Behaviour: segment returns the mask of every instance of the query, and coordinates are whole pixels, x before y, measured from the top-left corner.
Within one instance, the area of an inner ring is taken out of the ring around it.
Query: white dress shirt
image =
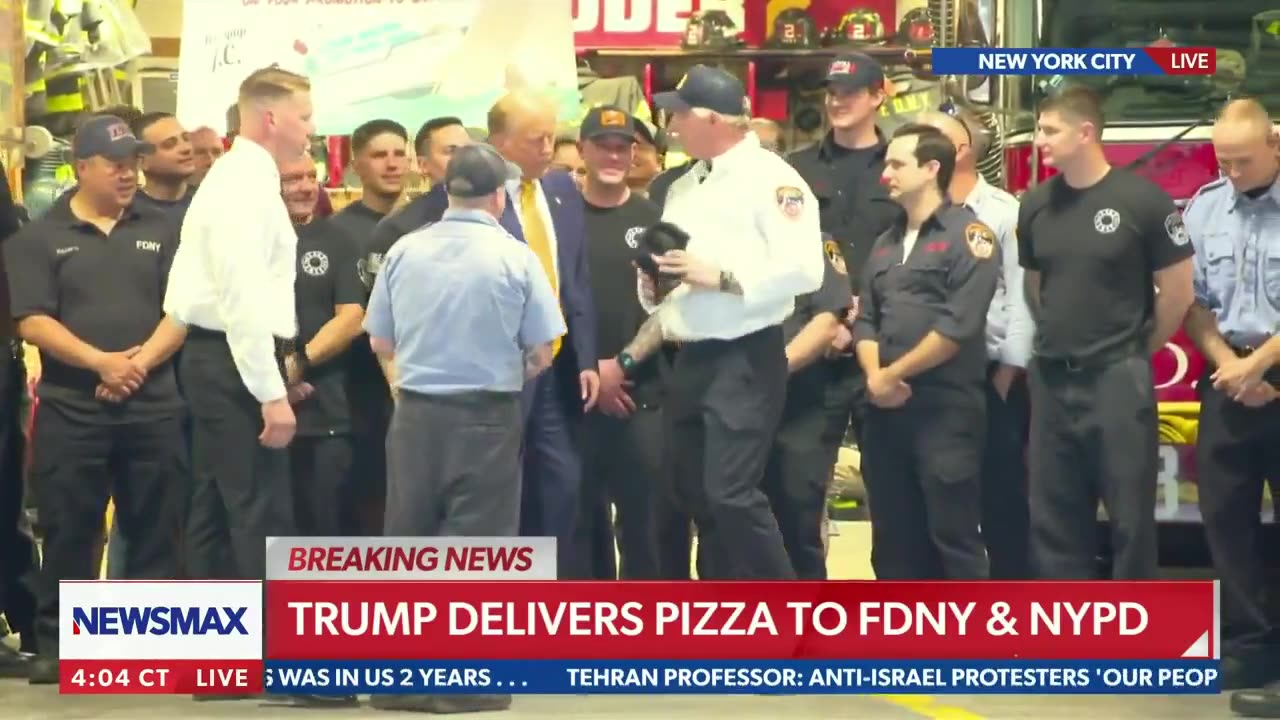
[[[808,185],[784,159],[762,148],[753,132],[735,146],[711,161],[711,170],[700,183],[695,179],[706,171],[701,162],[684,177],[678,192],[668,192],[662,220],[678,225],[691,236],[686,250],[692,256],[733,274],[744,292],[740,295],[682,285],[670,293],[657,309],[666,338],[677,340],[734,339],[783,322],[794,311],[795,297],[818,290],[823,279],[825,262],[817,201]]]
[[[1004,190],[992,186],[979,176],[977,184],[962,203],[977,215],[979,220],[990,227],[996,235],[1001,253],[1001,271],[995,293],[987,316],[986,337],[989,358],[1003,364],[1026,369],[1031,356],[1035,326],[1025,295],[1024,282],[1025,273],[1019,262],[1016,228],[1019,208],[1018,200]]]
[[[165,312],[181,323],[226,333],[231,353],[245,387],[260,402],[265,403],[286,397],[286,388],[276,359],[275,338],[293,339],[298,334],[294,294],[297,237],[281,195],[280,178],[276,162],[265,149],[241,135],[229,152],[213,166],[195,195],[182,225],[180,246],[174,258],[164,305]]]

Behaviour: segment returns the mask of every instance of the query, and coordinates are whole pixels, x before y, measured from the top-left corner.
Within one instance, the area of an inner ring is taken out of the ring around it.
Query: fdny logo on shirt
[[[782,186],[777,188],[775,194],[777,203],[785,216],[792,218],[798,218],[802,213],[804,201],[804,194],[799,188],[788,186]]]
[[[1120,222],[1120,216],[1117,210],[1109,208],[1104,208],[1096,213],[1094,217],[1094,226],[1097,232],[1104,234],[1114,233],[1118,229]]]
[[[138,240],[136,243],[136,249],[158,253],[161,249],[161,243],[157,241],[143,240]]]
[[[321,277],[325,275],[329,268],[329,260],[326,254],[320,251],[309,251],[302,256],[301,263],[302,268],[305,273],[313,277]]]
[[[645,228],[637,226],[627,230],[625,234],[625,241],[628,246],[633,249],[638,249],[638,237],[644,232]]]

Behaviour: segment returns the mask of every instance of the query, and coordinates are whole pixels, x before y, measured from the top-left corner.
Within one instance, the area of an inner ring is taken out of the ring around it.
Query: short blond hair
[[[249,103],[282,100],[311,90],[311,84],[307,77],[273,65],[253,72],[240,84],[238,103],[241,107]]]
[[[487,114],[487,129],[490,135],[498,134],[508,130],[512,123],[513,119],[523,113],[545,112],[555,116],[557,109],[555,102],[546,95],[526,90],[519,90],[508,93],[497,100]]]

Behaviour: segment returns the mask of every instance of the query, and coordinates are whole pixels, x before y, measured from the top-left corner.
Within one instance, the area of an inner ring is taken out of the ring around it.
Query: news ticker
[[[1214,48],[1194,47],[1150,47],[1108,49],[1086,48],[934,48],[931,53],[932,72],[937,75],[1213,75],[1217,68],[1217,52]]]
[[[181,694],[260,693],[337,695],[372,694],[825,694],[1215,694],[1221,691],[1218,661],[897,661],[690,660],[676,661],[602,660],[376,661],[372,660],[160,661],[61,661],[62,692],[85,694]]]
[[[1217,691],[1219,600],[1216,582],[1081,583],[709,582],[555,582],[554,540],[514,539],[279,539],[270,541],[266,582],[64,582],[61,587],[60,664],[63,691],[71,693],[164,692],[240,693],[247,692],[444,692],[447,686],[500,689],[508,693],[617,692],[613,678],[639,678],[627,692],[788,692],[1057,692],[1206,692]]]

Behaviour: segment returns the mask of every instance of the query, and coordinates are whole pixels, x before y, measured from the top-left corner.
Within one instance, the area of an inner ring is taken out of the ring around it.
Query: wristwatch
[[[624,351],[618,354],[616,359],[618,364],[622,371],[624,378],[630,379],[639,363],[629,354]]]

